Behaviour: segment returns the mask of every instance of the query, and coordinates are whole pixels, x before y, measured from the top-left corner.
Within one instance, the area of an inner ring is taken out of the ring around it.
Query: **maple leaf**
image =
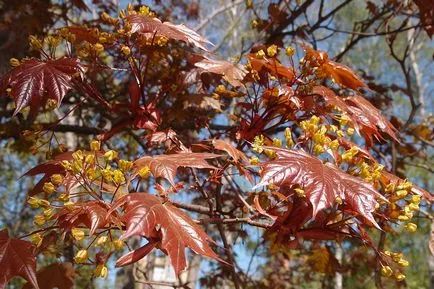
[[[96,201],[90,201],[75,203],[72,207],[64,208],[52,217],[58,221],[56,221],[60,228],[61,228],[65,231],[68,231],[77,226],[83,224],[90,229],[90,234],[92,235],[98,227],[99,228],[103,227],[107,224],[113,224],[121,226],[120,221],[117,216],[115,212],[110,211],[109,205],[101,201],[94,200]]]
[[[262,165],[263,170],[261,180],[253,189],[270,184],[274,184],[279,186],[286,185],[299,185],[305,190],[306,196],[312,205],[314,218],[320,210],[331,207],[335,204],[337,196],[345,201],[350,208],[367,219],[378,228],[379,228],[372,214],[374,211],[377,203],[376,198],[386,199],[374,189],[372,184],[366,182],[358,177],[352,176],[329,164],[323,164],[321,160],[304,152],[282,149],[269,147],[277,152],[277,156],[275,160],[269,161]]]
[[[65,94],[72,88],[72,79],[73,75],[84,71],[82,66],[80,66],[78,59],[74,58],[63,57],[58,59],[42,61],[34,58],[24,60],[22,64],[12,70],[3,77],[0,82],[0,91],[5,91],[9,86],[11,89],[11,94],[15,101],[16,107],[14,114],[22,110],[25,106],[30,106],[31,113],[35,113],[39,107],[45,103],[47,99],[52,99],[56,100],[59,106]]]
[[[34,254],[34,247],[31,243],[27,241],[9,238],[8,231],[5,229],[0,232],[0,266],[1,270],[0,277],[0,289],[5,287],[5,286],[10,279],[15,276],[20,276],[24,278],[32,284],[34,288],[39,289],[39,288],[36,276],[36,258]]]
[[[357,89],[361,87],[365,87],[366,85],[350,68],[345,65],[335,62],[331,61],[327,61],[322,67],[329,76],[332,77],[335,82],[346,87],[353,89]]]
[[[382,114],[379,110],[363,97],[359,95],[357,95],[346,97],[341,97],[337,95],[329,88],[322,86],[315,86],[312,91],[313,94],[317,94],[323,97],[327,104],[335,106],[345,113],[349,118],[357,130],[363,133],[367,142],[371,143],[372,134],[379,139],[383,139],[381,135],[378,131],[378,128],[395,140],[399,142],[397,138],[397,130]]]
[[[167,253],[177,275],[186,268],[185,249],[188,247],[196,253],[207,257],[219,260],[218,256],[215,253],[210,247],[208,242],[212,241],[206,233],[185,213],[168,202],[163,203],[158,197],[145,193],[132,193],[121,198],[113,205],[113,210],[123,205],[125,213],[122,217],[122,221],[126,223],[126,232],[119,238],[123,240],[135,235],[142,236],[153,239],[157,237],[161,238],[161,243],[160,248]],[[145,254],[149,248],[143,250]],[[123,256],[124,260],[130,258]],[[125,263],[121,259],[120,264]]]
[[[202,69],[206,72],[222,75],[225,80],[235,87],[239,87],[243,84],[241,82],[246,74],[245,69],[239,66],[227,61],[222,61],[205,58],[204,59],[194,64],[197,67]]]
[[[256,58],[254,54],[247,55],[253,70],[260,71],[263,69],[267,70],[273,76],[286,78],[290,81],[294,81],[295,79],[294,71],[282,65],[277,59],[273,58],[267,59],[269,58],[264,58],[260,59]]]
[[[57,156],[52,160],[46,162],[36,166],[24,174],[24,176],[35,176],[41,174],[45,174],[40,180],[29,192],[29,196],[33,196],[42,192],[42,189],[45,182],[49,182],[52,175],[57,174],[65,175],[67,170],[60,164],[64,160],[72,160],[72,152],[66,152]]]
[[[45,289],[72,289],[74,285],[74,278],[76,274],[71,263],[54,263],[39,270],[36,274],[37,279],[40,286]],[[34,288],[31,283],[27,283],[22,289],[29,289]]]
[[[208,51],[205,45],[211,43],[194,31],[182,24],[178,25],[173,24],[169,22],[161,22],[161,20],[142,15],[129,15],[126,20],[132,24],[131,34],[136,32],[144,34],[150,37],[157,36],[164,36],[170,39],[181,41],[194,46],[203,50]]]
[[[238,162],[240,159],[246,162],[248,162],[248,158],[247,157],[243,152],[239,150],[229,143],[223,140],[219,139],[213,139],[212,142],[215,148],[226,152],[232,157],[235,162]]]
[[[154,240],[152,240],[145,245],[135,250],[134,250],[119,258],[116,263],[116,267],[121,267],[129,265],[138,261],[139,260],[143,258],[151,252],[158,244],[158,242]]]
[[[211,169],[217,169],[205,160],[220,157],[220,155],[209,153],[192,153],[187,152],[183,153],[171,154],[168,155],[146,156],[136,160],[134,163],[134,171],[137,172],[141,168],[146,166],[149,167],[152,173],[156,178],[161,177],[168,180],[172,186],[176,186],[175,185],[174,177],[175,178],[178,167],[206,168]]]

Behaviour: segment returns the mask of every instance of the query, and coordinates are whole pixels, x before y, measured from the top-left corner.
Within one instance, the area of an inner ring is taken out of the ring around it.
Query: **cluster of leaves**
[[[36,255],[71,242],[76,248],[72,263],[94,266],[94,276],[105,277],[108,271],[106,263],[117,251],[123,251],[125,241],[134,235],[146,239],[147,243],[117,259],[116,266],[124,266],[137,262],[156,248],[169,256],[177,275],[187,268],[185,249],[189,248],[196,253],[219,261],[226,266],[234,265],[229,256],[219,256],[215,244],[199,224],[215,223],[220,227],[227,223],[244,223],[265,229],[264,238],[276,252],[299,248],[308,240],[315,241],[352,239],[372,249],[383,274],[401,283],[405,278],[404,269],[409,263],[400,252],[379,251],[371,236],[377,230],[394,231],[402,222],[410,233],[417,228],[410,222],[422,199],[431,201],[427,192],[388,172],[369,152],[375,141],[398,140],[397,129],[361,94],[366,85],[348,66],[330,60],[327,54],[304,45],[305,55],[297,68],[292,46],[285,49],[286,66],[282,60],[283,49],[274,44],[254,46],[243,65],[212,59],[208,53],[209,42],[187,26],[160,21],[146,5],[136,9],[130,4],[118,17],[102,14],[103,27],[65,27],[42,39],[31,37],[29,45],[41,57],[11,60],[12,70],[1,79],[0,90],[14,100],[15,113],[34,123],[39,115],[61,107],[66,95],[75,93],[84,99],[74,103],[64,116],[53,123],[36,125],[22,134],[34,143],[33,150],[41,150],[47,146],[49,160],[28,171],[29,176],[44,175],[29,194],[28,205],[42,211],[35,215],[34,225],[41,227],[29,234],[31,241],[10,238],[6,231],[0,232],[0,263],[4,273],[0,280],[0,289],[14,276],[23,276],[35,288],[71,287],[74,274],[71,263],[53,264],[36,272]],[[76,109],[85,105],[104,108],[112,117],[112,128],[101,133],[96,140],[91,141],[89,150],[68,151],[52,134],[45,139],[47,133]],[[108,140],[131,130],[140,132],[148,142],[144,146],[151,153],[129,160],[120,158],[117,150],[109,149]],[[335,262],[327,248],[317,247],[310,260],[318,272],[328,272],[331,263]],[[113,99],[102,94],[98,87],[100,79],[113,82],[120,78],[125,82],[125,93]],[[190,190],[196,191],[206,206],[173,202],[169,197]],[[212,133],[212,117],[223,111],[234,125],[226,132]],[[229,177],[235,170],[254,186],[247,192],[235,188]],[[238,200],[230,212],[221,210],[221,189],[224,182],[229,182],[228,200]],[[208,128],[210,137],[202,137],[196,144],[182,141],[185,130],[199,131]],[[196,221],[181,209],[207,215]],[[363,137],[365,149],[353,142],[355,133]],[[46,281],[53,271],[59,272],[59,280]],[[283,132],[280,138],[272,136],[277,132]],[[57,142],[57,150],[52,149],[52,142]],[[194,120],[187,114],[195,113]],[[235,108],[229,116],[229,107]]]

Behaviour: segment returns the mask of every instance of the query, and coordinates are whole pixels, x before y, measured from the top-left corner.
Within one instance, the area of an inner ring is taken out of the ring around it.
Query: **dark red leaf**
[[[94,200],[96,201],[90,201],[75,203],[72,207],[64,208],[53,217],[61,229],[66,232],[77,226],[81,224],[85,225],[86,227],[90,229],[90,234],[93,234],[97,228],[101,228],[108,224],[113,224],[118,226],[122,225],[121,224],[116,212],[110,211],[110,206],[104,202]]]
[[[235,162],[239,162],[237,161],[242,160],[248,163],[248,159],[246,155],[241,151],[236,148],[231,144],[223,140],[219,139],[214,139],[216,140],[212,140],[212,142],[214,146],[217,150],[221,150],[226,152],[232,157]]]
[[[72,79],[73,75],[85,71],[79,63],[78,59],[74,58],[63,57],[59,59],[43,61],[34,58],[26,60],[3,77],[0,83],[0,91],[5,91],[7,87],[11,87],[11,92],[16,104],[15,114],[22,110],[25,106],[30,106],[31,112],[35,113],[39,107],[45,103],[47,99],[52,99],[56,100],[59,106],[65,94],[72,88]]]
[[[37,272],[36,277],[37,275],[38,284],[44,289],[72,289],[74,285],[74,278],[76,274],[71,263],[55,263],[43,268]],[[30,283],[26,283],[23,289],[30,289],[34,288]]]
[[[179,209],[173,206],[168,202],[163,203],[158,197],[145,193],[131,193],[118,200],[113,206],[114,209],[123,205],[125,213],[121,219],[126,225],[126,230],[120,239],[125,239],[135,235],[153,238],[160,236],[161,240],[161,249],[167,253],[177,275],[186,268],[185,251],[187,247],[192,249],[195,253],[212,258],[219,259],[210,247],[208,243],[211,239],[206,234],[189,216]],[[147,253],[149,247],[142,249],[141,253]]]
[[[313,208],[313,218],[317,215],[320,210],[331,207],[335,204],[337,196],[347,203],[349,207],[367,219],[377,227],[379,227],[372,214],[374,212],[377,203],[376,198],[386,199],[374,189],[372,184],[366,182],[358,177],[352,176],[329,164],[323,164],[321,160],[304,152],[283,149],[269,148],[277,151],[277,158],[262,165],[263,168],[261,181],[253,189],[270,184],[274,184],[279,186],[286,185],[300,185],[305,191],[307,197],[311,203]]]
[[[170,154],[168,155],[146,156],[139,159],[134,162],[134,169],[136,172],[141,168],[146,166],[149,167],[152,173],[156,178],[161,177],[169,181],[171,185],[175,186],[175,180],[176,172],[178,167],[185,167],[202,168],[215,169],[217,168],[209,164],[206,160],[216,158],[220,156],[220,155],[208,153],[192,153],[184,152],[186,153]]]
[[[243,84],[241,82],[246,74],[246,71],[241,67],[230,62],[226,61],[212,60],[214,59],[205,58],[200,61],[195,63],[195,66],[202,69],[204,73],[207,72],[222,75],[225,80],[235,87],[239,87]]]
[[[121,267],[129,265],[136,262],[141,259],[145,257],[147,255],[157,246],[158,242],[156,241],[150,241],[145,245],[137,249],[132,251],[118,259],[116,263],[116,267]]]
[[[146,35],[151,38],[155,35],[156,36],[164,36],[168,38],[184,42],[206,51],[208,51],[205,45],[211,43],[199,35],[199,34],[182,24],[178,25],[175,25],[169,22],[161,22],[161,20],[142,15],[129,15],[126,20],[133,25],[131,31],[133,33],[138,32]]]
[[[0,289],[5,287],[9,280],[15,276],[20,276],[24,278],[32,284],[34,288],[39,289],[39,288],[36,276],[36,258],[34,254],[34,247],[30,242],[22,240],[9,238],[7,229],[0,231]]]

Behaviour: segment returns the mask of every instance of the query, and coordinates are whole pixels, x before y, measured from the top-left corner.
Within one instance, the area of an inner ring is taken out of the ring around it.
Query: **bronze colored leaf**
[[[230,62],[226,61],[212,60],[214,59],[205,58],[200,61],[195,63],[195,66],[202,69],[204,73],[207,72],[222,75],[225,80],[235,87],[239,87],[243,84],[241,82],[246,74],[246,71],[241,67]]]
[[[276,159],[266,162],[262,166],[263,170],[261,180],[253,189],[270,184],[274,184],[279,186],[286,185],[298,185],[305,190],[306,196],[312,205],[314,218],[320,210],[331,207],[335,204],[337,196],[345,201],[350,208],[368,220],[378,228],[379,228],[372,214],[374,212],[377,203],[376,198],[386,199],[376,191],[371,184],[366,182],[358,177],[352,176],[329,164],[323,164],[321,160],[304,152],[282,149],[273,148],[269,148],[276,150],[277,155]]]
[[[1,79],[0,86],[0,91],[3,92],[9,87],[11,88],[11,94],[15,101],[16,107],[15,114],[22,110],[25,106],[30,106],[31,113],[35,113],[40,106],[44,105],[47,99],[51,99],[56,100],[59,106],[65,94],[72,88],[72,78],[74,74],[83,73],[83,68],[79,63],[78,59],[74,58],[63,57],[58,59],[42,61],[34,58],[26,60],[20,65],[12,70]]]
[[[37,277],[38,283],[42,288],[47,289],[72,289],[74,285],[74,278],[76,274],[71,263],[54,263],[50,265],[39,270],[36,275]],[[30,283],[26,283],[23,289],[30,289],[34,288]]]
[[[32,284],[34,288],[39,289],[36,274],[36,258],[34,254],[34,247],[30,242],[22,240],[10,238],[7,229],[0,231],[0,289],[5,287],[9,280],[16,276],[20,276],[24,278]]]
[[[181,41],[194,46],[203,50],[208,51],[205,44],[212,44],[194,31],[182,24],[178,25],[173,24],[169,22],[161,22],[161,20],[142,15],[129,15],[126,20],[133,25],[131,31],[133,33],[137,32],[148,36],[152,38],[154,36],[164,36],[170,39]]]
[[[121,237],[123,240],[135,235],[142,236],[153,239],[157,238],[161,238],[161,249],[168,254],[175,271],[177,275],[186,268],[185,251],[187,247],[192,249],[195,253],[215,259],[219,258],[213,251],[208,244],[211,240],[206,234],[189,216],[179,209],[171,205],[170,202],[162,202],[158,197],[145,193],[132,193],[121,198],[113,205],[113,209],[123,206],[125,212],[121,219],[126,225],[126,231]],[[124,256],[119,262],[128,264],[132,262],[129,258]],[[139,256],[148,253],[148,246],[137,253]]]
[[[145,166],[149,167],[152,173],[156,178],[161,177],[167,180],[175,187],[175,178],[178,167],[186,167],[201,168],[216,169],[216,167],[212,166],[205,160],[216,158],[220,156],[216,154],[206,153],[186,153],[181,153],[165,155],[159,155],[151,157],[150,156],[146,156],[139,159],[134,162],[134,169],[136,172],[141,168]]]

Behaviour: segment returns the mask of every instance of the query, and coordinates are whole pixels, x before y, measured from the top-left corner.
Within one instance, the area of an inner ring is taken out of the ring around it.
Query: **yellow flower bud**
[[[262,146],[264,145],[265,139],[263,135],[259,135],[254,137],[254,141],[252,145],[252,150],[259,153],[262,153],[263,149]]]
[[[304,190],[300,188],[296,188],[295,191],[296,195],[299,197],[305,197],[306,195],[305,191]]]
[[[56,174],[52,175],[50,179],[52,183],[56,186],[60,185],[63,181],[64,179],[62,175],[60,174]]]
[[[87,261],[88,257],[88,251],[83,249],[81,250],[79,250],[76,255],[75,254],[74,261],[77,263],[83,263]]]
[[[47,183],[44,183],[43,187],[43,191],[49,194],[53,193],[55,190],[56,189],[54,185],[52,184],[54,183],[49,182],[45,182]]]
[[[64,159],[61,163],[62,166],[67,170],[72,170],[72,166],[70,162],[65,160]]]
[[[421,196],[419,195],[412,195],[411,200],[411,201],[413,204],[417,204],[417,205],[419,204],[421,200]]]
[[[270,57],[272,57],[276,55],[278,50],[278,47],[277,46],[273,44],[274,45],[269,46],[267,49],[267,55]]]
[[[30,197],[27,201],[27,202],[30,206],[30,207],[34,209],[39,208],[40,204],[40,200],[39,199],[34,197]]]
[[[87,170],[86,173],[87,178],[91,179],[89,180],[94,180],[96,177],[96,172],[94,168],[91,168]]]
[[[331,141],[328,145],[328,147],[332,150],[337,150],[339,148],[339,144],[338,140],[334,139],[336,140]]]
[[[97,54],[99,54],[103,52],[104,51],[104,47],[101,43],[97,43],[93,45],[93,48]]]
[[[324,152],[325,150],[323,146],[318,144],[317,143],[314,147],[314,153],[318,155]]]
[[[409,261],[404,259],[402,259],[398,261],[398,265],[402,267],[408,267],[409,265]]]
[[[104,155],[104,157],[107,161],[111,161],[117,158],[118,157],[118,153],[117,152],[113,150],[111,150],[107,151]]]
[[[259,159],[256,157],[252,157],[254,158],[251,158],[249,162],[250,162],[251,165],[258,165],[259,163]]]
[[[399,215],[398,218],[398,220],[403,221],[408,221],[410,219],[409,216],[405,215]]]
[[[402,281],[407,277],[403,274],[401,273],[396,273],[394,277],[395,277],[395,278],[398,282]]]
[[[281,147],[282,145],[282,140],[277,138],[273,138],[273,146],[277,147]]]
[[[101,145],[100,141],[96,140],[94,140],[90,143],[90,147],[92,151],[99,151],[101,147]]]
[[[96,277],[106,278],[108,273],[108,268],[103,264],[99,264],[96,268],[94,272],[94,273]]]
[[[101,246],[105,244],[109,239],[109,237],[107,236],[103,236],[99,237],[96,241],[95,245],[97,246]]]
[[[74,160],[79,161],[83,160],[84,156],[83,152],[80,150],[75,151],[72,155],[72,156]]]
[[[69,195],[65,193],[62,193],[62,195],[61,193],[57,199],[58,201],[63,202],[68,202],[69,200]]]
[[[396,196],[400,198],[403,198],[407,196],[408,192],[405,190],[399,190],[395,192]]]
[[[124,242],[121,240],[115,240],[111,243],[113,243],[115,249],[121,251],[119,250],[123,250],[124,246]]]
[[[404,227],[406,228],[408,232],[415,232],[417,229],[417,225],[414,223],[409,223]]]
[[[419,209],[419,205],[411,203],[408,205],[408,208],[412,211],[418,211]]]
[[[107,182],[112,182],[113,178],[113,172],[109,169],[111,168],[107,168],[102,170],[101,169],[101,173],[103,177],[103,179]]]
[[[276,156],[276,151],[268,149],[265,149],[264,151],[267,156],[271,159],[274,159]]]
[[[119,169],[123,172],[127,172],[127,171],[131,170],[131,169],[133,165],[134,164],[130,161],[124,160],[119,160],[118,165]]]
[[[393,261],[397,262],[402,259],[403,255],[402,253],[397,252],[395,253],[391,253],[391,258],[392,256]]]
[[[43,214],[46,219],[50,219],[54,214],[54,210],[50,208],[46,209],[43,212]]]
[[[39,205],[44,208],[50,207],[50,205],[51,205],[49,201],[44,199],[40,199],[39,201]]]
[[[258,51],[255,55],[256,58],[260,59],[265,58],[266,55],[264,51],[262,49]]]
[[[42,234],[37,233],[32,235],[31,235],[30,239],[32,243],[33,244],[37,247],[39,247],[42,243],[43,239],[41,235]]]
[[[294,55],[295,51],[295,49],[291,47],[287,47],[285,51],[287,56],[292,57]]]
[[[350,136],[352,136],[353,135],[355,131],[354,128],[348,128],[347,130],[347,134]]]
[[[120,184],[124,182],[125,180],[124,174],[119,170],[114,170],[113,173],[113,179],[115,183]]]
[[[80,173],[82,171],[83,165],[82,161],[80,160],[77,160],[73,161],[71,165],[72,171],[76,174]]]
[[[46,220],[44,216],[45,215],[40,214],[36,214],[38,215],[35,215],[34,219],[34,223],[38,226],[41,226],[45,224]]]
[[[343,201],[340,197],[336,197],[335,202],[340,205],[344,202]]]
[[[129,56],[131,53],[131,49],[127,46],[123,46],[121,47],[121,51],[125,56]]]
[[[82,229],[78,228],[72,228],[71,231],[71,233],[74,239],[78,241],[83,240],[85,236],[85,232]]]
[[[139,176],[143,179],[147,179],[150,176],[151,172],[149,167],[147,166],[145,166],[141,168],[138,172]]]
[[[86,164],[93,164],[95,160],[95,156],[92,154],[90,154],[86,156],[85,161]]]
[[[10,66],[12,67],[16,67],[20,65],[21,64],[19,60],[15,58],[11,58],[9,61]]]
[[[381,270],[381,274],[386,277],[390,277],[393,273],[393,272],[390,266],[382,266]]]

